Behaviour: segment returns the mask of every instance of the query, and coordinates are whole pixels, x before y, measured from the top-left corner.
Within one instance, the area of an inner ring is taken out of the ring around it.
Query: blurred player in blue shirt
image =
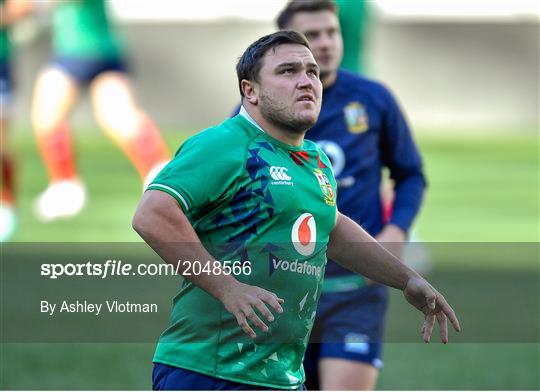
[[[292,29],[302,32],[307,38],[320,68],[324,91],[322,109],[317,124],[306,133],[306,138],[317,141],[332,161],[334,173],[338,183],[338,207],[341,212],[353,219],[397,256],[402,258],[402,246],[411,225],[419,210],[426,184],[422,169],[422,162],[405,119],[394,97],[383,85],[339,68],[343,53],[343,44],[335,2],[327,0],[292,0],[280,14],[277,21],[279,29]],[[387,289],[357,276],[330,260],[326,268],[325,283],[312,333],[312,343],[306,352],[305,363],[308,389],[347,390],[373,389],[382,364],[381,355],[384,330],[384,316],[387,305]],[[382,169],[387,168],[394,185],[394,202],[391,214],[384,214],[381,191]]]

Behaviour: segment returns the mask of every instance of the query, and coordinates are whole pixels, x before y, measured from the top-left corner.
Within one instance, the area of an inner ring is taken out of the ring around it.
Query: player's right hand
[[[282,304],[285,302],[275,294],[271,292],[256,286],[249,285],[236,281],[220,298],[226,309],[228,311],[234,315],[239,325],[244,332],[253,339],[256,338],[256,334],[250,324],[264,332],[268,331],[268,327],[258,315],[257,312],[263,316],[268,322],[272,322],[275,318],[266,305],[270,305],[278,314],[283,312]]]

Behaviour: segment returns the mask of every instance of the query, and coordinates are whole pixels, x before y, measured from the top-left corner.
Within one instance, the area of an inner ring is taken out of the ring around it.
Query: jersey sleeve
[[[147,190],[159,190],[167,193],[176,199],[184,212],[189,213],[195,210],[206,207],[227,196],[230,192],[235,179],[241,174],[242,166],[243,151],[234,144],[234,138],[230,135],[224,135],[216,129],[209,129],[187,140],[180,148],[173,159],[158,175],[147,188]]]
[[[396,100],[388,90],[384,89],[385,101],[385,114],[381,136],[381,149],[383,164],[389,168],[391,177],[395,183],[395,196],[392,215],[390,222],[407,232],[420,208],[426,184],[421,157],[413,138],[406,120]]]

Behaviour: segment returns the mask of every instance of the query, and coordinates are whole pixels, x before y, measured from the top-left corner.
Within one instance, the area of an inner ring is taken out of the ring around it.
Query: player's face
[[[285,44],[270,50],[265,54],[259,76],[258,104],[262,115],[266,120],[275,124],[285,130],[296,133],[304,132],[316,123],[321,108],[322,92],[322,86],[319,76],[319,68],[310,50],[305,46],[294,44]]]
[[[314,56],[321,70],[321,78],[323,79],[328,75],[336,72],[341,62],[343,54],[343,43],[338,19],[336,15],[330,11],[319,11],[317,12],[300,12],[294,15],[288,28],[298,31],[304,34],[308,40]]]

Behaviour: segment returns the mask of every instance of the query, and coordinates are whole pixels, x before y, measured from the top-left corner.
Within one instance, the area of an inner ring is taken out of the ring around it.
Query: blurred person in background
[[[343,57],[341,63],[341,68],[354,72],[361,73],[366,73],[365,52],[365,44],[369,33],[370,21],[370,15],[369,2],[365,0],[337,0],[338,11],[338,15],[343,41]]]
[[[31,9],[31,5],[30,1],[15,0],[0,0],[0,153],[1,175],[0,202],[0,241],[8,241],[14,232],[16,227],[15,200],[15,175],[13,158],[8,145],[8,133],[10,109],[12,99],[13,87],[12,68],[11,64],[12,56],[12,45],[10,41],[8,30],[10,26],[28,14]]]
[[[368,75],[368,67],[366,59],[366,44],[368,41],[372,23],[372,16],[370,2],[365,0],[336,0],[338,11],[338,17],[340,25],[343,42],[343,55],[340,68],[365,75]],[[405,244],[402,252],[403,260],[421,273],[424,273],[431,268],[431,260],[428,249],[421,243],[418,233],[412,228],[409,229],[409,241]],[[395,185],[389,175],[388,171],[384,169],[381,184],[381,196],[383,207],[383,219],[385,222],[389,221],[392,215],[393,203],[395,195],[394,191]]]
[[[100,127],[121,149],[135,167],[143,183],[148,183],[171,157],[153,121],[137,104],[130,83],[123,44],[112,26],[107,13],[105,0],[69,0],[56,3],[53,12],[53,50],[52,61],[38,76],[35,84],[32,108],[32,121],[41,155],[49,177],[49,186],[37,198],[35,207],[38,217],[45,221],[73,216],[79,213],[85,205],[86,193],[84,184],[77,170],[71,138],[69,118],[81,88],[88,88],[95,116]]]
[[[410,227],[419,210],[426,184],[422,169],[422,162],[405,119],[394,97],[383,85],[339,68],[343,53],[343,45],[336,4],[329,0],[294,0],[289,2],[277,18],[279,29],[293,29],[303,33],[307,38],[316,60],[320,67],[323,86],[323,102],[320,116],[316,125],[308,131],[307,138],[316,141],[330,158],[338,185],[338,209],[358,223],[399,258]],[[330,260],[326,268],[325,280],[309,345],[304,362],[308,389],[336,390],[365,390],[374,388],[382,362],[382,340],[384,333],[384,318],[387,306],[387,289],[347,270]],[[395,198],[393,209],[385,219],[381,192],[382,170],[387,167],[394,185]]]
[[[343,53],[340,68],[365,75],[368,75],[366,63],[365,48],[371,20],[369,2],[364,0],[336,0],[336,4],[338,8],[338,16],[343,44]],[[388,177],[388,173],[383,173],[383,178],[381,181],[381,195],[383,206],[383,218],[385,222],[391,218],[394,195],[394,186],[392,182]]]

